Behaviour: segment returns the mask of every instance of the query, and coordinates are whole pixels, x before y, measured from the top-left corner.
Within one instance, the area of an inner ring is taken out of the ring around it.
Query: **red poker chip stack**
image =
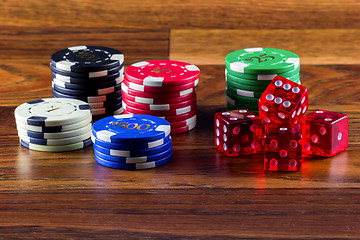
[[[136,63],[128,67],[125,71],[125,76],[122,85],[122,97],[124,113],[143,114],[152,115],[164,118],[171,124],[171,133],[175,134],[189,131],[196,126],[196,115],[197,111],[195,87],[197,86],[199,79],[200,71],[197,66],[183,62],[167,60],[150,60]]]

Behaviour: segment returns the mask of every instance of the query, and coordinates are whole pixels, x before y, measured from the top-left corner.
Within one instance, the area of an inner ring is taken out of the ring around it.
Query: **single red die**
[[[263,135],[263,128],[262,124],[261,119],[252,112],[248,110],[244,109],[239,109],[241,110],[236,110],[224,112],[220,112],[215,114],[215,145],[219,150],[223,152],[228,156],[235,156],[253,154],[258,153],[263,151],[262,141]]]
[[[264,169],[268,171],[297,171],[301,169],[302,161],[302,150],[301,141],[302,137],[301,126],[300,124],[284,124],[280,125],[272,124],[266,124],[265,129],[263,143],[265,149],[264,156]]]
[[[310,113],[305,116],[302,123],[303,125],[303,153],[307,155],[315,155],[329,157],[334,155],[346,149],[348,145],[348,119],[347,115],[339,113],[328,111],[322,110],[318,110]]]
[[[280,124],[284,123],[289,124],[298,124],[308,108],[308,92],[305,87],[280,76],[276,76],[271,82],[261,96],[259,100],[259,114],[263,121],[267,124],[271,123]]]

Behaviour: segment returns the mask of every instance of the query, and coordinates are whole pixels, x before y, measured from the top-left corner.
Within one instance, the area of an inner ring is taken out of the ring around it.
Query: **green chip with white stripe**
[[[292,71],[297,69],[300,65],[300,58],[296,54],[286,50],[270,48],[247,48],[241,50],[235,51],[227,55],[225,59],[226,66],[228,70],[232,74],[236,76],[240,76],[245,73],[248,74],[275,74]]]
[[[266,86],[270,83],[273,78],[270,77],[280,76],[282,75],[281,74],[263,75],[255,75],[258,76],[268,76],[267,80],[265,80],[265,78],[262,80],[248,79],[230,74],[227,70],[226,68],[225,71],[225,79],[231,81],[237,82],[243,84],[255,86]],[[292,76],[288,76],[286,77],[282,76],[283,77],[295,82],[297,82],[300,78],[299,73]]]

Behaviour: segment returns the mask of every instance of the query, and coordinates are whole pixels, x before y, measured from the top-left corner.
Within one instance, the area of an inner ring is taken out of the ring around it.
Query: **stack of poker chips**
[[[91,125],[92,117],[89,105],[81,100],[62,98],[49,98],[32,101],[22,104],[15,109],[15,115],[18,134],[21,144],[25,147],[36,151],[57,152],[70,151],[80,149],[92,144],[91,139]]]
[[[269,48],[246,48],[248,49],[239,50],[228,54],[225,59],[226,64],[225,77],[227,84],[227,89],[226,91],[228,107],[230,109],[236,109],[243,108],[248,109],[257,114],[259,114],[258,103],[260,97],[274,77],[279,76],[283,77],[300,84],[300,78],[299,74],[300,68],[300,58],[295,54],[285,50]]]
[[[157,116],[166,119],[171,124],[171,134],[183,133],[192,130],[196,125],[196,114],[197,110],[195,89],[199,80],[200,71],[197,66],[183,62],[167,60],[154,60],[135,63],[126,69],[124,80],[122,84],[122,96],[124,113],[143,114]]]
[[[121,83],[123,79],[124,67],[123,68],[124,56],[120,51],[111,48],[94,46],[76,46],[60,50],[54,53],[51,57],[51,65],[53,96],[56,98],[70,98],[82,100],[89,103],[94,120],[104,117],[122,113]]]
[[[136,170],[154,168],[163,165],[171,160],[173,155],[171,138],[170,137],[170,124],[166,120],[154,116],[131,114],[126,114],[122,115],[117,115],[104,118],[94,123],[92,131],[92,139],[94,148],[95,160],[100,164],[107,167],[125,170]]]

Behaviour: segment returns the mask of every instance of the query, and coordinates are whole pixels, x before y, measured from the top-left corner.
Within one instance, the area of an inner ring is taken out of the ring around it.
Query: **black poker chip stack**
[[[69,98],[82,100],[90,104],[93,120],[97,120],[107,116],[119,114],[123,113],[121,90],[121,84],[124,74],[124,55],[118,50],[106,47],[92,46],[74,46],[55,52],[51,57],[52,90],[54,98]]]

